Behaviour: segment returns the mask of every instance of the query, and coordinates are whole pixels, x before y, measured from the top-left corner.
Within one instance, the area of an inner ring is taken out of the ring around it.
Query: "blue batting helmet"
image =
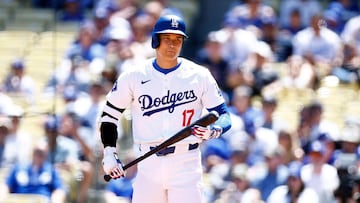
[[[160,44],[159,37],[158,39],[158,34],[166,33],[170,33],[179,34],[185,37],[185,38],[189,38],[186,34],[186,26],[184,20],[178,16],[174,15],[162,15],[157,21],[152,32],[152,48],[157,48]]]

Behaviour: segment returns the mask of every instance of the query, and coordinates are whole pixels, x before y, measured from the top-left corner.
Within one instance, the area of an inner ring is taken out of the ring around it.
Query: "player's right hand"
[[[208,140],[210,139],[217,138],[221,135],[222,131],[222,129],[220,126],[214,125],[209,126],[205,127],[203,127],[198,125],[194,125],[191,130],[192,130],[192,133],[194,136],[204,140]]]
[[[114,147],[105,147],[104,150],[104,156],[102,161],[104,173],[108,175],[113,179],[115,179],[120,178],[125,176],[125,172],[123,169],[122,164],[120,160],[117,155],[116,148]]]

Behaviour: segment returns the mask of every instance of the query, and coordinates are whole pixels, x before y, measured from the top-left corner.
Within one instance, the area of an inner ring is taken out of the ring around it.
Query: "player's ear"
[[[153,35],[152,33],[152,43],[151,44],[153,49],[155,49],[159,47],[160,46],[160,42],[159,35],[154,33]]]

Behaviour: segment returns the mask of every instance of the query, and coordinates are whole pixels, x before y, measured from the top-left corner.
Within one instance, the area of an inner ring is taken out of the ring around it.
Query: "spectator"
[[[300,8],[295,8],[290,12],[289,17],[289,21],[288,25],[280,26],[278,34],[278,37],[280,40],[281,47],[279,48],[282,49],[278,51],[278,61],[283,62],[287,60],[289,56],[291,56],[292,52],[293,52],[291,43],[292,39],[296,33],[305,28],[301,21],[301,17]]]
[[[258,29],[254,32],[260,32],[260,36],[261,34],[261,29],[266,22],[273,21],[277,18],[276,14],[273,8],[263,3],[262,0],[247,0],[243,2],[245,3],[238,4],[231,8],[226,14],[226,16],[227,16],[237,19],[240,26],[245,29],[248,29],[249,26],[254,26]]]
[[[76,148],[70,146],[75,146],[75,142],[69,138],[62,136],[58,134],[59,126],[59,119],[57,115],[47,115],[45,119],[45,121],[43,127],[45,138],[46,143],[47,141],[48,147],[48,161],[53,164],[59,164],[64,163],[68,161],[73,162],[77,159],[77,151],[72,149]],[[65,143],[67,144],[62,144]]]
[[[301,24],[306,27],[310,25],[310,19],[313,15],[318,14],[322,12],[322,6],[320,2],[316,0],[292,0],[290,1],[281,1],[279,7],[280,15],[279,13],[280,26],[288,26],[289,24],[290,17],[289,17],[291,12],[296,8],[298,8],[300,12],[301,20]]]
[[[216,199],[219,198],[220,193],[226,188],[227,182],[226,178],[227,178],[229,172],[230,166],[227,162],[227,161],[222,155],[219,149],[218,148],[218,152],[214,152],[215,151],[215,149],[212,154],[209,154],[205,157],[204,162],[204,170],[205,168],[204,174],[206,182],[205,193],[206,198],[206,202],[212,202]]]
[[[110,41],[109,37],[109,33],[111,29],[110,20],[112,13],[107,8],[99,6],[94,9],[93,14],[92,20],[94,23],[94,24],[96,31],[95,38],[98,43],[104,46],[106,46],[109,41]]]
[[[244,148],[240,148],[232,150],[232,153],[229,160],[231,167],[234,167],[236,165],[240,165],[244,164],[248,166],[248,162],[247,164],[248,158],[248,152],[245,146]],[[229,176],[231,176],[230,174]]]
[[[247,146],[249,142],[249,137],[246,133],[244,127],[244,123],[240,117],[230,112],[231,119],[235,126],[234,126],[222,136],[220,140],[215,140],[205,144],[202,148],[204,163],[203,161],[204,170],[207,182],[207,197],[208,201],[212,202],[221,197],[220,197],[223,190],[227,188],[228,181],[231,175],[231,169],[234,165],[239,164],[247,164],[248,159],[248,155]]]
[[[211,0],[199,0],[194,5],[196,6],[194,10],[193,9],[189,10],[184,10],[186,15],[189,15],[191,23],[190,28],[191,36],[184,45],[185,45],[183,52],[184,55],[193,58],[195,57],[197,52],[201,49],[204,43],[209,32],[212,31],[217,30],[224,26],[223,21],[224,23],[225,12],[228,11],[232,0],[223,1]],[[234,28],[238,28],[238,26],[234,26]],[[233,20],[236,22],[236,19]]]
[[[259,95],[270,93],[272,84],[273,84],[277,81],[279,77],[277,72],[273,67],[271,62],[273,61],[273,53],[270,47],[267,43],[262,41],[258,41],[254,46],[254,52],[248,63],[246,63],[242,69],[244,84],[250,86],[252,89],[252,95],[261,96]]]
[[[0,120],[0,171],[2,167],[3,169],[3,163],[5,147],[5,142],[7,137],[9,133],[9,130],[11,126],[11,120],[6,117],[1,117]]]
[[[111,28],[109,34],[110,40],[106,47],[106,52],[105,67],[102,73],[102,80],[110,86],[108,87],[112,87],[119,74],[123,71],[122,66],[125,61],[134,57],[134,53],[130,50],[130,43],[132,42],[133,34],[129,21],[123,18],[117,17],[118,25]]]
[[[250,136],[249,139],[247,146],[248,154],[248,158],[247,163],[251,166],[257,165],[260,164],[260,165],[266,161],[266,153],[270,153],[273,149],[277,148],[279,144],[277,139],[278,135],[277,134],[274,130],[262,127],[258,127],[260,128],[255,128],[255,134],[254,136]],[[282,156],[282,160],[285,157],[283,156]],[[280,161],[282,161],[283,164],[283,160]]]
[[[242,66],[250,57],[254,50],[253,48],[254,44],[256,44],[258,39],[256,35],[250,31],[244,29],[237,26],[236,20],[231,17],[226,17],[223,23],[223,27],[219,31],[221,37],[225,38],[225,42],[223,44],[223,52],[224,56],[227,60],[231,60],[230,61],[231,70],[235,72],[241,70]],[[237,82],[237,78],[229,78],[230,82],[229,84],[234,87],[240,84],[235,82]],[[231,77],[231,74],[228,76]]]
[[[333,68],[341,64],[342,58],[342,43],[339,36],[334,32],[324,26],[324,21],[321,15],[317,14],[317,15],[312,16],[310,26],[298,32],[294,37],[292,42],[293,48],[293,55],[298,55],[303,57],[314,67],[317,74],[318,79],[330,74]]]
[[[21,59],[15,59],[11,64],[9,72],[4,82],[3,83],[3,91],[6,93],[12,94],[24,97],[27,103],[33,105],[35,102],[35,86],[33,78],[25,72],[26,66],[23,60]]]
[[[245,129],[245,125],[243,119],[239,116],[233,112],[230,112],[230,116],[232,121],[232,127],[221,137],[225,139],[228,144],[230,148],[231,153],[230,158],[237,153],[234,152],[238,151],[242,152],[246,152],[248,143],[250,138],[246,132]]]
[[[155,52],[154,50],[150,48],[151,40],[151,20],[149,19],[153,18],[147,13],[143,14],[141,14],[133,18],[131,22],[130,21],[133,35],[133,40],[130,44],[130,48],[133,54],[138,56],[139,58],[143,58],[147,59],[148,58],[155,57]]]
[[[270,47],[273,54],[272,61],[276,62],[281,61],[283,56],[281,55],[283,51],[283,40],[279,35],[279,27],[276,20],[275,19],[271,19],[269,20],[264,22],[262,26],[263,27],[260,27],[261,32],[259,38],[259,40],[266,42]]]
[[[161,14],[163,15],[170,14],[176,15],[182,18],[184,18],[183,14],[182,14],[181,10],[171,4],[171,1],[167,0],[155,0],[158,2],[163,5],[161,6],[164,8]]]
[[[337,173],[337,169],[332,165],[325,163],[323,158],[324,148],[323,144],[319,141],[315,141],[311,143],[310,150],[308,154],[310,159],[310,163],[305,164],[301,170],[301,177],[305,184],[305,186],[314,189],[319,196],[320,202],[331,202],[335,200],[334,191],[339,187],[340,181]]]
[[[301,30],[305,28],[305,26],[301,20],[301,8],[294,8],[290,11],[289,18],[289,24],[281,27],[281,31],[284,32],[285,35],[289,35],[291,37]]]
[[[285,63],[285,64],[287,71],[285,74],[281,79],[278,84],[280,89],[285,88],[289,88],[289,89],[293,88],[298,89],[316,89],[317,79],[316,71],[312,65],[302,57],[300,56],[290,56]]]
[[[119,6],[120,6],[118,2],[113,0],[100,0],[95,3],[95,8],[99,8],[100,7],[105,8],[112,13],[114,13],[120,9]]]
[[[88,67],[90,72],[94,73],[99,73],[103,68],[100,63],[104,60],[105,54],[105,49],[103,45],[99,44],[96,40],[96,29],[94,24],[90,21],[91,22],[85,22],[80,28],[77,39],[71,44],[65,54],[65,59],[71,59],[71,57],[76,55],[80,56],[83,60],[85,67]]]
[[[0,105],[0,115],[2,115],[6,114],[7,109],[9,109],[13,104],[13,99],[5,92],[3,92],[2,88],[4,88],[0,86],[0,98],[1,96]]]
[[[47,144],[42,142],[36,144],[33,150],[32,156],[32,160],[31,164],[22,165],[21,163],[17,163],[12,169],[9,174],[6,180],[7,190],[9,193],[28,194],[37,194],[42,195],[47,198],[49,202],[56,203],[65,203],[66,195],[60,175],[58,171],[51,164],[46,161],[47,153],[48,153]]]
[[[221,139],[214,141],[212,141],[203,145],[202,148],[204,159],[204,167],[207,169],[204,171],[212,170],[210,169],[217,164],[213,164],[213,160],[217,160],[228,161],[232,153],[232,150],[228,143],[226,139],[222,138]]]
[[[93,81],[90,85],[89,90],[89,95],[78,99],[78,100],[74,102],[74,111],[76,111],[79,116],[80,116],[82,125],[83,126],[90,128],[90,130],[94,132],[94,135],[97,131],[97,119],[99,115],[98,115],[104,104],[104,102],[103,98],[105,94],[104,88],[103,87],[101,83],[97,81]]]
[[[336,141],[331,138],[329,134],[325,133],[321,133],[317,140],[319,140],[324,146],[324,155],[323,153],[324,162],[330,164],[330,165],[334,165],[334,154],[337,146],[337,142],[338,144],[339,140]],[[340,133],[339,137],[340,140],[341,135]],[[338,132],[339,134],[340,132],[340,131]]]
[[[78,193],[76,195],[76,201],[80,203],[85,203],[87,198],[87,192],[90,187],[92,183],[94,170],[92,166],[94,159],[94,154],[95,146],[94,144],[96,141],[91,132],[87,129],[81,127],[81,121],[78,115],[72,112],[67,112],[62,116],[59,128],[59,134],[68,138],[72,140],[75,144],[71,150],[75,150],[77,154],[76,159],[76,163],[69,166],[73,166],[70,170],[74,168],[81,172],[80,176],[78,177],[80,181],[80,185],[78,189]]]
[[[143,8],[143,12],[147,15],[149,16],[148,22],[150,27],[152,28],[155,24],[157,20],[162,14],[164,10],[164,6],[160,1],[156,0],[153,0],[146,3]]]
[[[252,91],[250,87],[246,86],[239,86],[234,89],[232,101],[231,105],[229,109],[230,112],[240,117],[243,121],[245,126],[245,130],[248,135],[253,136],[255,135],[255,131],[256,131],[255,127],[255,122],[259,117],[261,114],[260,110],[252,105],[252,100],[251,102],[252,95]]]
[[[338,131],[337,126],[332,123],[325,121],[322,117],[323,111],[323,107],[321,103],[314,101],[302,108],[300,112],[300,119],[299,124],[296,131],[296,139],[298,139],[301,147],[304,151],[306,155],[309,151],[311,143],[317,140],[322,136],[326,134],[330,138],[328,139],[337,140],[339,135]]]
[[[353,183],[354,183],[352,186],[352,201],[354,202],[358,202],[360,199],[359,195],[360,196],[359,192],[360,194],[360,185],[359,174],[355,174],[357,175],[354,175],[353,179]]]
[[[60,13],[59,11],[59,15],[58,17],[60,21],[65,22],[76,22],[80,23],[85,20],[84,9],[82,6],[81,1],[77,0],[65,0],[63,6],[63,8]]]
[[[78,54],[72,54],[69,59],[63,60],[59,67],[52,73],[45,86],[44,91],[45,96],[50,96],[58,93],[62,95],[66,93],[65,90],[68,90],[68,88],[73,89],[80,92],[87,92],[91,77],[91,74],[87,66],[87,62]]]
[[[24,113],[22,107],[14,105],[8,109],[5,115],[10,118],[11,124],[9,130],[9,134],[5,140],[5,145],[3,161],[3,167],[11,168],[14,164],[18,163],[20,164],[24,164],[28,163],[31,158],[30,156],[31,152],[31,134],[30,134],[22,129],[22,118]]]
[[[331,2],[330,2],[324,12],[324,18],[327,24],[327,27],[332,30],[338,34],[340,35],[343,30],[345,24],[349,19],[358,15],[359,11],[360,11],[356,4],[357,4],[350,0],[335,0]]]
[[[280,147],[275,147],[277,148],[267,149],[265,153],[265,164],[260,164],[252,167],[252,169],[256,175],[252,181],[252,183],[261,193],[261,199],[266,202],[271,192],[277,187],[285,184],[288,177],[288,168],[282,164],[282,159],[284,155],[284,150]]]
[[[304,182],[302,180],[300,175],[302,164],[303,163],[295,161],[290,163],[289,168],[289,176],[287,180],[286,185],[282,185],[275,188],[274,189],[269,196],[266,202],[269,203],[285,203],[289,202],[306,203],[320,203],[319,198],[317,194],[313,189],[306,187]]]
[[[76,101],[77,101],[80,96],[79,95],[78,96],[79,92],[76,88],[77,87],[71,86],[67,86],[64,90],[63,95],[62,93],[62,98],[64,106],[64,110],[67,112],[69,112],[76,111],[75,106],[74,107]]]
[[[359,38],[360,26],[360,15],[352,18],[345,24],[343,32],[341,34],[341,38],[344,45],[344,59],[342,62],[341,66],[337,67],[333,70],[333,74],[339,78],[341,82],[346,83],[356,83],[360,84],[360,42]]]
[[[350,47],[353,52],[349,52],[353,55],[359,57],[360,55],[360,41],[358,35],[359,35],[358,32],[360,29],[360,23],[359,25],[360,19],[360,15],[358,15],[348,20],[350,21],[348,21],[346,24],[342,33],[341,32],[341,37],[346,46],[350,46]]]
[[[335,192],[335,196],[339,202],[345,202],[350,201],[353,197],[352,190],[354,182],[354,178],[358,175],[359,154],[360,132],[360,121],[356,118],[353,120],[348,118],[345,122],[345,126],[342,130],[340,142],[340,148],[334,152],[334,162],[333,164],[337,169],[340,181],[340,185]]]
[[[262,127],[274,130],[275,132],[279,132],[280,130],[285,128],[286,124],[286,121],[279,119],[281,118],[276,118],[274,114],[278,105],[278,99],[274,97],[276,96],[271,96],[264,95],[261,99],[261,115],[259,119],[257,120],[255,124],[257,128]]]
[[[286,130],[280,130],[278,134],[278,142],[280,146],[282,146],[285,152],[283,161],[284,160],[283,164],[287,165],[292,162],[295,161],[299,161],[303,160],[304,156],[304,153],[300,146],[298,142],[298,140],[295,140],[293,134],[290,132]]]
[[[118,63],[117,70],[118,74],[126,70],[132,69],[134,67],[138,67],[142,63],[145,61],[146,57],[150,57],[150,55],[146,56],[147,55],[146,50],[142,50],[145,52],[141,53],[139,53],[135,52],[136,46],[135,44],[137,42],[132,41],[128,42],[121,40],[119,40],[118,43]],[[134,45],[135,45],[135,46],[131,46]]]
[[[222,49],[222,45],[226,39],[224,37],[221,31],[211,31],[208,35],[205,43],[203,48],[199,51],[196,57],[196,62],[208,68],[215,79],[219,85],[220,89],[229,97],[230,101],[233,88],[229,87],[227,83],[227,78],[230,73],[230,65],[229,61],[223,56]]]
[[[116,20],[116,18],[120,18],[125,19],[129,21],[136,16],[141,12],[140,3],[139,1],[135,0],[125,0],[121,1],[114,1],[117,3],[117,7],[116,11],[114,11],[111,17],[110,22],[112,25],[112,20]]]
[[[81,180],[82,173],[81,170],[81,165],[78,157],[77,144],[73,139],[64,136],[59,134],[59,117],[56,115],[49,115],[45,118],[45,122],[43,127],[45,136],[45,140],[48,145],[48,153],[47,160],[56,167],[57,170],[61,173],[61,177],[64,182],[64,186],[67,192],[67,198],[71,201],[76,200],[78,188],[74,188],[75,186],[77,187],[77,181]]]
[[[259,203],[263,202],[261,199],[261,192],[250,185],[248,166],[245,164],[237,164],[232,168],[231,173],[231,178],[230,182],[227,187],[224,191],[223,190],[219,199],[215,201],[215,203],[219,203],[223,202],[230,203],[239,203],[237,202],[246,203]]]

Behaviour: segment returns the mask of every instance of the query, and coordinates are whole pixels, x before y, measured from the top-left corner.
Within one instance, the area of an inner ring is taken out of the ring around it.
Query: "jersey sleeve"
[[[123,72],[125,73],[121,74],[114,84],[111,91],[108,93],[106,97],[108,102],[115,106],[116,108],[123,109],[127,108],[130,104],[133,99],[133,95],[131,86],[132,76],[133,74],[130,72]]]
[[[208,109],[210,109],[220,105],[221,104],[225,102],[224,98],[220,89],[216,81],[208,69],[204,68],[203,67],[204,85],[204,92],[202,96],[202,102],[204,107]]]

